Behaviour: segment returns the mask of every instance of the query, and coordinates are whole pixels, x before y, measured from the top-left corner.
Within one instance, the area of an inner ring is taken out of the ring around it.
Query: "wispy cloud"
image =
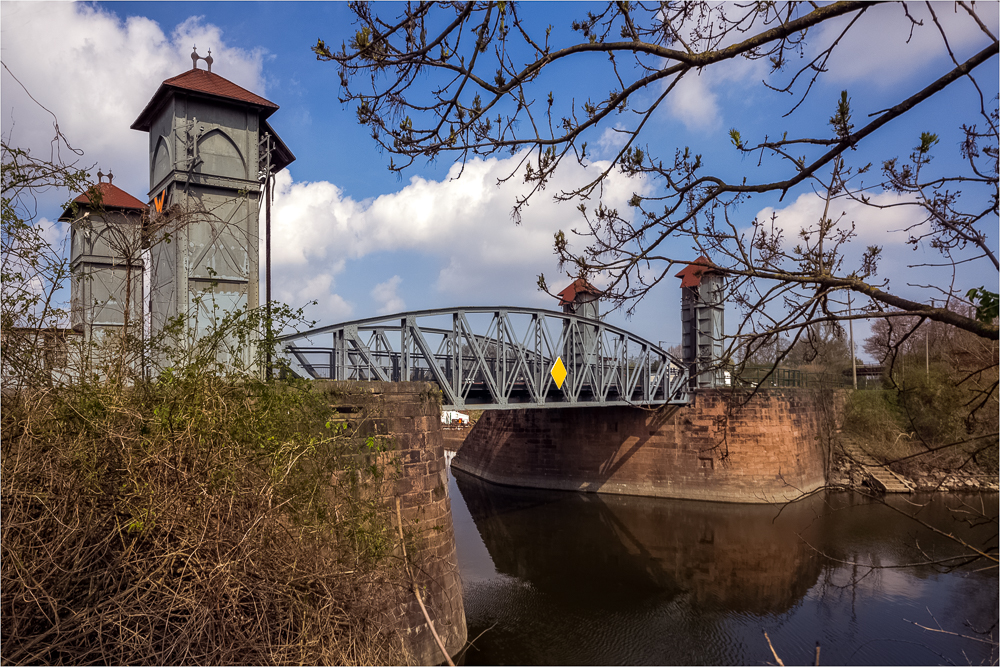
[[[883,88],[902,82],[925,71],[925,67],[938,58],[947,58],[947,48],[926,4],[920,3],[902,5],[886,3],[873,6],[866,11],[866,15],[841,40],[827,64],[826,80],[842,84],[857,81],[877,82]],[[959,59],[967,58],[991,41],[964,10],[952,3],[931,3],[936,17],[948,36],[949,43]],[[826,22],[810,44],[811,55],[815,55],[821,45],[828,45],[847,27],[848,17]],[[997,26],[1000,22],[1000,2],[976,3],[974,9],[987,26]],[[913,24],[906,16],[908,12]]]
[[[397,290],[402,280],[399,275],[395,275],[387,281],[377,284],[371,292],[372,297],[378,305],[376,312],[379,314],[386,314],[396,312],[402,312],[405,308],[405,302],[399,295]]]

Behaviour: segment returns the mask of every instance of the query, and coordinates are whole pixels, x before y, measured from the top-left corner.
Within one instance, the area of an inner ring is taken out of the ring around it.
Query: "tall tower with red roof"
[[[572,327],[566,322],[564,336],[566,341],[560,356],[569,364],[568,377],[572,382],[575,370],[597,362],[597,341],[598,331],[596,327],[578,322]],[[602,292],[582,277],[577,279],[558,294],[560,306],[564,313],[576,315],[593,320],[600,320],[599,301]]]
[[[559,305],[565,313],[573,314],[595,320],[600,318],[598,302],[602,292],[596,288],[583,278],[578,278],[557,295],[560,299]]]
[[[296,159],[267,122],[279,106],[211,72],[211,55],[203,59],[194,52],[192,69],[163,82],[131,127],[149,133],[150,202],[154,202],[153,222],[162,224],[161,233],[170,241],[154,243],[151,249],[150,309],[152,330],[157,332],[174,317],[182,316],[200,337],[226,312],[259,306],[259,210],[265,181]],[[198,59],[208,61],[208,71],[198,68]],[[239,355],[250,352],[231,350]]]

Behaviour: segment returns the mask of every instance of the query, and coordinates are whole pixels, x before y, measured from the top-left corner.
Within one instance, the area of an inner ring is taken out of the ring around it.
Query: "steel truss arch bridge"
[[[436,382],[443,394],[444,409],[498,409],[633,405],[686,405],[689,399],[687,366],[651,342],[604,322],[550,310],[508,307],[465,307],[407,312],[341,323],[283,336],[278,339],[294,373],[316,379]],[[560,358],[567,374],[560,386],[552,372]]]

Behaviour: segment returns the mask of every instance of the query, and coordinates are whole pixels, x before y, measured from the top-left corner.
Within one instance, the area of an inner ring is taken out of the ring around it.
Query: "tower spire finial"
[[[199,60],[204,60],[207,64],[207,70],[210,74],[214,60],[211,54],[211,49],[209,49],[207,57],[203,57],[198,54],[196,45],[195,45],[191,54],[192,64],[192,69],[198,69],[197,64]]]

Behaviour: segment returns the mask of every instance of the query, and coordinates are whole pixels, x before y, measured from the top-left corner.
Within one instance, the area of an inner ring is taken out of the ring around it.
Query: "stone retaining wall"
[[[515,486],[732,502],[761,503],[790,500],[824,485],[836,415],[835,393],[800,390],[761,391],[744,404],[730,393],[716,390],[699,390],[690,405],[680,408],[667,406],[654,411],[628,407],[541,409],[486,412],[472,430],[451,465],[492,482]]]
[[[473,427],[469,426],[463,426],[461,427],[447,427],[443,428],[443,437],[445,450],[455,452],[459,450]]]
[[[376,436],[388,449],[377,456],[380,465],[397,472],[389,477],[382,491],[382,499],[394,513],[397,500],[404,530],[412,539],[413,552],[408,553],[425,606],[447,651],[453,656],[465,646],[467,634],[450,501],[440,418],[440,393],[434,384],[414,382],[387,383],[322,381],[314,383],[314,390],[323,393],[342,416],[355,426],[362,437]],[[411,589],[400,588],[396,607],[387,612],[389,622],[402,636],[405,651],[416,664],[434,665],[445,662]]]

